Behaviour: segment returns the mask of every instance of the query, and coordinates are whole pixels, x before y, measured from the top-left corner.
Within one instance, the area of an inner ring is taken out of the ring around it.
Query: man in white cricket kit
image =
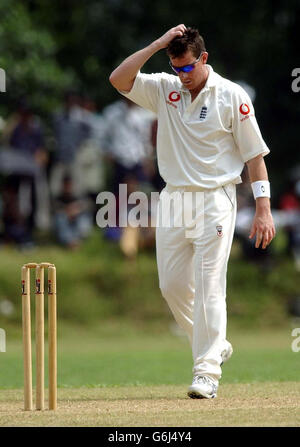
[[[270,186],[263,157],[268,154],[269,150],[262,138],[254,113],[254,108],[248,95],[240,86],[218,75],[207,62],[208,56],[203,39],[196,30],[181,24],[171,29],[148,46],[125,59],[111,74],[110,81],[114,87],[137,104],[156,113],[158,117],[157,156],[160,173],[166,183],[164,194],[178,193],[182,196],[188,192],[200,195],[201,200],[196,201],[193,211],[201,224],[197,231],[190,231],[190,222],[183,221],[182,226],[158,224],[156,235],[157,258],[160,288],[177,322],[186,332],[191,342],[194,364],[193,372],[194,376],[193,382],[188,391],[188,395],[193,398],[215,398],[221,374],[221,365],[232,355],[232,346],[226,339],[226,279],[227,265],[233,237],[236,214],[235,185],[241,182],[240,175],[246,162],[256,204],[256,211],[249,238],[256,236],[256,247],[266,248],[276,234],[270,208]],[[139,72],[150,57],[163,48],[167,48],[170,64],[176,75],[164,73],[146,74]],[[163,212],[164,201],[161,197],[159,213]]]

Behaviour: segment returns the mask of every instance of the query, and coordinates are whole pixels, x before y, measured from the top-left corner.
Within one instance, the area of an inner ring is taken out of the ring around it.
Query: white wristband
[[[261,180],[262,181],[258,181],[251,183],[251,185],[254,197],[256,199],[259,197],[269,197],[270,199],[270,185],[269,181]]]

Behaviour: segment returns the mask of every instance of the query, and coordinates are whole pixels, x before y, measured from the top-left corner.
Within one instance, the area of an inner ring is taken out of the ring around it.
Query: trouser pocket
[[[232,209],[234,208],[235,202],[235,190],[236,192],[235,185],[233,184],[230,184],[226,185],[221,187],[221,188],[227,201],[230,203]]]

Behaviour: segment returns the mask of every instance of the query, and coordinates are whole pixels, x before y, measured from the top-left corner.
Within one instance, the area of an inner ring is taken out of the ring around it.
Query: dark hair
[[[177,36],[171,41],[167,47],[167,55],[174,58],[183,56],[186,52],[190,50],[197,59],[202,51],[206,51],[203,37],[200,35],[198,30],[194,28],[188,27],[182,36]]]

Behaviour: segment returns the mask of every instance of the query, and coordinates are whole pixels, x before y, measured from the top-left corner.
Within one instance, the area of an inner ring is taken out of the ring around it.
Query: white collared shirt
[[[268,154],[269,150],[262,138],[255,116],[253,105],[248,95],[242,87],[222,77],[213,71],[212,66],[208,65],[209,75],[205,85],[193,102],[189,91],[181,83],[179,77],[165,73],[150,74],[138,73],[133,86],[129,93],[120,92],[144,108],[148,109],[157,114],[158,118],[157,155],[160,174],[166,183],[176,187],[193,186],[201,188],[216,188],[229,183],[241,183],[240,175],[245,163],[260,154],[264,156]]]

